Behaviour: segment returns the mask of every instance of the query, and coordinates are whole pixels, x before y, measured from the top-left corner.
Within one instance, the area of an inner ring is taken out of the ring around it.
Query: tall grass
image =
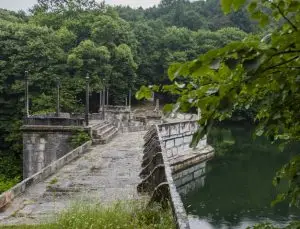
[[[159,206],[154,206],[150,208],[146,208],[144,204],[138,203],[130,203],[119,203],[109,207],[97,204],[77,204],[59,215],[54,223],[32,226],[22,226],[0,227],[0,228],[11,229],[82,229],[171,229],[175,228],[173,221],[172,215],[170,210],[163,209]]]

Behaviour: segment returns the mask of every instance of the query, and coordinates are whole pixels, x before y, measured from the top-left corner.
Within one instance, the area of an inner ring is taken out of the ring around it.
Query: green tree
[[[188,110],[193,107],[200,108],[203,114],[199,122],[202,126],[193,139],[193,145],[209,131],[214,121],[220,121],[231,118],[234,111],[238,109],[249,109],[255,106],[256,114],[254,118],[259,124],[256,130],[256,135],[266,135],[273,141],[279,141],[284,144],[300,140],[299,106],[300,102],[299,74],[300,58],[300,3],[296,0],[285,1],[281,0],[254,0],[247,3],[250,14],[264,28],[273,26],[262,38],[250,36],[242,41],[234,42],[220,49],[210,50],[193,61],[184,63],[176,63],[169,68],[169,77],[173,84],[164,86],[164,90],[172,93],[178,96],[178,103],[184,111]],[[279,183],[282,178],[287,178],[290,186],[286,192],[278,196],[275,202],[287,199],[295,206],[300,207],[300,184],[299,180],[300,166],[300,159],[299,154],[280,170],[274,180],[275,185]],[[225,13],[229,13],[232,9],[237,10],[243,5],[245,1],[234,1],[222,0],[221,4]],[[136,97],[142,97],[149,92],[144,87]]]

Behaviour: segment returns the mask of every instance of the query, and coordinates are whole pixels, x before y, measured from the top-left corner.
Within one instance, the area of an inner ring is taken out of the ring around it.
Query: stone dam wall
[[[183,122],[155,125],[148,131],[144,138],[145,141],[143,163],[142,164],[143,169],[140,175],[143,180],[137,187],[139,192],[146,192],[150,194],[151,198],[150,202],[159,202],[164,203],[168,201],[171,205],[176,225],[178,229],[190,229],[187,215],[179,193],[184,194],[194,188],[199,184],[203,184],[205,171],[205,163],[214,156],[214,149],[207,144],[206,137],[200,141],[195,149],[188,148],[193,135],[198,130],[198,125],[196,121],[186,121]]]

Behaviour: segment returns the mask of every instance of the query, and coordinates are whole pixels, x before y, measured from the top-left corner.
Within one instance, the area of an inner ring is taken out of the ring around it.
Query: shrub
[[[91,137],[83,130],[75,130],[70,139],[70,143],[73,148],[76,148],[80,146],[88,141],[92,140],[91,139]]]

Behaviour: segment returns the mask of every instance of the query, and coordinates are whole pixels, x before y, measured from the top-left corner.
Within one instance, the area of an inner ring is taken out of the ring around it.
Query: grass
[[[77,204],[68,210],[60,214],[57,218],[55,222],[47,224],[27,226],[26,225],[14,226],[0,226],[1,229],[77,229],[149,229],[175,229],[175,225],[173,222],[173,218],[170,210],[163,209],[159,206],[154,206],[150,208],[146,208],[144,204],[138,203],[118,203],[112,206],[108,207],[98,204],[84,204]]]
[[[51,185],[55,184],[59,181],[58,180],[57,178],[53,178],[49,183]]]

